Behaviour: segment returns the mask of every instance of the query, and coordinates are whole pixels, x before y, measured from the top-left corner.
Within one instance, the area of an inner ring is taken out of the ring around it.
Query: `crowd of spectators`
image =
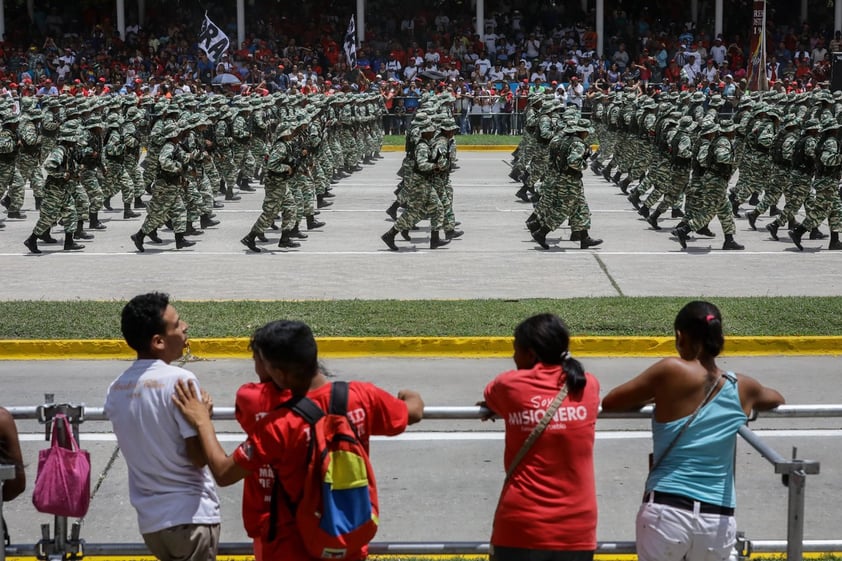
[[[592,15],[547,8],[541,11],[513,8],[487,12],[483,39],[475,33],[476,22],[470,13],[446,8],[418,8],[412,15],[398,7],[370,11],[366,17],[366,38],[357,51],[357,69],[348,68],[342,43],[350,12],[325,0],[306,5],[296,16],[277,13],[267,19],[249,20],[247,40],[236,46],[236,29],[229,13],[209,12],[232,39],[232,47],[218,60],[210,60],[196,45],[204,13],[168,10],[164,3],[147,15],[147,26],[129,25],[123,42],[111,21],[85,11],[80,21],[65,22],[56,9],[36,17],[37,28],[45,37],[35,42],[9,36],[0,49],[0,82],[3,94],[30,95],[133,93],[139,95],[174,95],[182,91],[321,92],[380,89],[390,114],[385,123],[389,132],[401,133],[418,105],[418,98],[428,89],[453,92],[462,133],[477,132],[505,134],[520,132],[522,114],[530,90],[551,88],[566,104],[587,105],[587,92],[635,86],[644,90],[697,89],[735,98],[745,89],[749,44],[746,35],[734,34],[714,37],[703,27],[651,17],[647,6],[632,15],[619,8],[607,13],[603,56],[599,56]],[[829,79],[831,51],[842,50],[842,34],[823,27],[779,25],[768,21],[767,77],[774,88],[801,92]],[[214,77],[230,73],[232,86],[214,85]]]

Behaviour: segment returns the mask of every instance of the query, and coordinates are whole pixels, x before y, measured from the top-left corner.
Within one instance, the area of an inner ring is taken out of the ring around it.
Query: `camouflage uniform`
[[[18,127],[20,120],[18,116],[9,113],[4,116],[2,122],[2,129],[0,129],[0,196],[5,195],[3,202],[12,217],[19,216],[24,200],[24,183],[17,169],[17,162],[21,143],[18,132]]]
[[[126,170],[124,160],[127,144],[120,129],[124,124],[117,114],[113,114],[108,117],[107,126],[108,131],[105,135],[104,144],[102,151],[104,155],[106,184],[102,194],[105,199],[109,199],[119,191],[121,193],[124,209],[124,219],[139,217],[139,214],[132,211],[132,207],[135,195],[135,186],[129,174]]]
[[[806,125],[801,137],[793,147],[791,172],[785,192],[786,202],[781,214],[765,226],[774,239],[778,239],[777,232],[780,227],[790,224],[794,227],[795,215],[811,195],[811,188],[815,166],[815,150],[818,140],[817,133],[821,130],[818,121],[809,121]]]

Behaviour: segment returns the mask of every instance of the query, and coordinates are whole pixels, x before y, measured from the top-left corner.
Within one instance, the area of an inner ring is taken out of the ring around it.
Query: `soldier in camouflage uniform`
[[[791,223],[794,228],[795,215],[811,195],[811,188],[815,166],[815,150],[818,140],[821,127],[818,121],[811,120],[806,123],[799,139],[792,148],[790,176],[786,182],[785,193],[786,203],[780,214],[773,221],[766,225],[766,229],[774,240],[778,241],[778,229]],[[817,227],[814,232],[819,233]],[[811,239],[814,235],[811,231]]]
[[[739,206],[762,191],[768,186],[769,176],[769,152],[775,137],[781,117],[780,113],[777,109],[762,105],[758,108],[755,123],[749,122],[746,131],[746,146],[741,166],[746,167],[745,176],[741,167],[739,181],[729,195],[729,199],[734,215],[739,217]]]
[[[34,98],[22,98],[21,122],[18,129],[19,137],[21,141],[16,173],[20,173],[20,179],[16,178],[15,181],[21,181],[24,185],[28,182],[34,189],[41,162],[42,137],[39,130],[43,112],[34,104]],[[23,100],[31,100],[28,104]],[[23,218],[18,209],[18,215]],[[12,213],[10,208],[10,219]]]
[[[726,120],[719,125],[712,121],[707,121],[701,126],[700,137],[712,139],[699,150],[695,157],[698,164],[702,171],[698,191],[693,195],[698,205],[691,214],[672,233],[686,250],[689,232],[707,227],[706,226],[715,215],[720,220],[725,238],[722,250],[741,250],[745,248],[734,240],[736,228],[727,196],[727,186],[733,172],[734,155],[732,142],[736,129],[732,121]],[[698,168],[694,168],[694,176]]]
[[[125,155],[127,144],[121,131],[123,124],[122,120],[117,113],[110,113],[105,124],[107,131],[104,138],[102,151],[104,155],[106,183],[102,194],[105,199],[109,199],[120,191],[124,208],[123,219],[137,218],[141,215],[132,210],[135,193],[135,186],[125,166]]]
[[[533,184],[529,178],[530,169],[537,143],[538,123],[544,101],[549,99],[540,93],[529,93],[527,109],[525,110],[524,131],[516,152],[516,159],[513,163],[510,175],[515,181],[522,181],[522,186],[517,192],[515,196],[525,202],[529,202],[529,194],[534,193]]]
[[[648,215],[646,219],[653,229],[659,230],[658,218],[670,208],[675,208],[689,184],[694,140],[692,134],[696,127],[695,122],[688,114],[679,119],[677,127],[670,129],[666,132],[666,141],[669,146],[668,158],[665,164],[669,168],[663,200],[655,207],[658,200],[653,192],[643,203],[641,209],[648,208]]]
[[[104,195],[98,172],[102,166],[102,137],[103,123],[98,119],[90,119],[80,126],[79,143],[76,155],[81,165],[78,181],[74,181],[76,185],[74,196],[77,201],[77,215],[89,217],[91,229],[103,230],[107,228],[99,219],[99,211],[103,209]],[[87,205],[83,204],[86,199],[88,201]]]
[[[804,234],[818,227],[827,218],[830,229],[830,243],[828,249],[833,250],[842,250],[839,234],[842,229],[842,201],[839,194],[839,183],[842,176],[842,143],[839,138],[842,133],[842,125],[833,121],[822,129],[822,135],[815,148],[815,164],[816,172],[813,182],[813,188],[815,192],[815,200],[813,204],[807,205],[806,212],[807,216],[802,223],[789,230],[789,236],[799,250],[804,250],[801,241]]]
[[[443,221],[442,225],[447,241],[461,237],[465,232],[456,229],[456,220],[453,208],[453,188],[450,178],[452,172],[451,161],[451,150],[455,132],[460,129],[452,117],[448,116],[439,121],[440,132],[434,137],[432,149],[434,154],[433,160],[442,164],[433,172],[431,181],[435,190],[438,195],[443,207]]]
[[[185,234],[187,226],[185,205],[181,196],[184,168],[189,159],[188,155],[184,154],[179,145],[180,137],[183,133],[176,123],[168,123],[161,132],[161,137],[165,140],[158,157],[156,181],[152,189],[152,197],[147,204],[147,215],[140,230],[130,237],[139,252],[145,252],[144,239],[148,236],[154,243],[161,243],[157,235],[157,228],[163,225],[168,219],[172,220],[177,249],[194,246],[195,242],[186,239]]]
[[[58,143],[45,158],[44,168],[47,175],[44,197],[38,221],[29,237],[24,241],[24,245],[33,253],[41,253],[37,241],[41,240],[50,243],[56,242],[49,234],[51,226],[58,222],[65,210],[70,212],[64,223],[65,235],[64,250],[80,250],[85,247],[75,242],[74,233],[76,218],[72,201],[74,185],[71,179],[78,172],[73,148],[78,142],[79,121],[68,121],[61,126],[57,139]]]
[[[280,127],[275,141],[270,148],[265,166],[266,172],[264,176],[264,198],[261,215],[252,227],[248,235],[241,240],[242,244],[255,253],[262,252],[256,244],[256,240],[266,241],[264,234],[267,228],[272,227],[276,216],[281,212],[282,226],[282,234],[278,246],[282,248],[295,248],[301,245],[292,239],[290,234],[297,221],[297,208],[290,186],[291,178],[296,172],[300,159],[299,149],[293,141],[294,127],[298,122],[287,119]]]
[[[222,178],[225,184],[225,201],[236,201],[242,198],[233,191],[237,181],[237,176],[239,169],[236,164],[233,151],[235,142],[232,135],[232,121],[237,112],[237,107],[231,106],[221,112],[215,127],[215,135],[218,147],[215,153],[215,162]]]
[[[123,157],[123,167],[128,174],[134,187],[133,192],[133,201],[135,209],[147,208],[141,197],[145,192],[142,170],[139,164],[142,147],[142,130],[145,117],[143,110],[138,107],[132,106],[127,109],[123,124],[122,133],[125,144],[125,149]]]
[[[19,219],[24,219],[25,215],[20,212],[24,201],[24,183],[20,174],[17,170],[17,165],[21,144],[19,133],[20,117],[12,113],[6,113],[2,118],[2,129],[0,129],[0,194],[6,193],[2,202],[8,209],[8,218]]]
[[[44,155],[50,153],[56,145],[56,140],[59,130],[60,124],[65,120],[62,114],[62,108],[57,99],[48,96],[43,99],[42,104],[44,110],[40,130],[42,137],[42,143],[41,158],[36,166],[36,170],[31,182],[36,210],[40,209],[40,205],[43,197],[46,176],[43,170],[43,161]]]
[[[590,211],[584,196],[582,177],[582,171],[587,168],[587,161],[592,151],[585,141],[591,131],[589,120],[581,119],[572,122],[564,129],[563,133],[554,137],[550,145],[550,160],[552,164],[548,169],[546,180],[547,187],[541,197],[541,202],[549,211],[538,216],[540,227],[532,232],[532,237],[543,249],[550,249],[546,239],[547,234],[560,227],[564,221],[569,219],[571,228],[576,235],[570,238],[579,240],[582,250],[602,244],[602,240],[591,238],[588,233],[590,226]],[[551,199],[545,202],[545,198]]]
[[[430,248],[435,249],[448,244],[451,240],[441,239],[439,230],[442,226],[444,215],[442,204],[430,181],[431,176],[437,171],[441,171],[449,162],[436,162],[432,148],[433,138],[438,129],[431,121],[420,128],[421,137],[415,147],[413,157],[414,165],[412,180],[405,185],[406,195],[404,212],[400,215],[391,229],[380,237],[392,251],[397,251],[398,247],[395,243],[395,236],[402,231],[407,231],[427,216],[431,219],[431,235]]]
[[[247,98],[242,98],[234,105],[237,110],[232,122],[232,136],[234,141],[232,147],[234,162],[234,170],[238,172],[238,185],[241,191],[250,192],[256,191],[248,183],[254,172],[255,161],[249,148],[252,140],[252,119],[253,107]]]
[[[785,119],[776,135],[770,150],[771,161],[766,164],[770,167],[769,180],[759,203],[753,210],[749,211],[745,215],[752,230],[756,230],[757,219],[770,207],[775,208],[785,189],[789,184],[792,159],[795,145],[800,136],[799,129],[799,118],[793,114]]]

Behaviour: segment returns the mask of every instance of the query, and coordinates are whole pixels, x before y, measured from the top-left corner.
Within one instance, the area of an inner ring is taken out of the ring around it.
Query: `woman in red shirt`
[[[504,464],[507,471],[526,440],[564,386],[568,392],[552,419],[504,483],[495,516],[491,541],[491,561],[591,561],[596,547],[597,508],[593,459],[595,428],[599,404],[599,382],[569,353],[569,333],[561,319],[551,314],[540,314],[524,320],[514,331],[514,361],[517,369],[500,374],[484,389],[485,406],[506,421]]]

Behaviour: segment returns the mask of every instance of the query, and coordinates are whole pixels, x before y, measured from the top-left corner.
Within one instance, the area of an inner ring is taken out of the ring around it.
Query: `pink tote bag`
[[[39,451],[39,459],[36,479],[33,494],[33,504],[38,512],[69,517],[82,517],[86,515],[90,502],[90,459],[87,451],[79,449],[67,417],[62,414],[57,414],[53,422],[53,429],[50,447]],[[57,423],[63,423],[70,449],[60,446],[57,434]]]

